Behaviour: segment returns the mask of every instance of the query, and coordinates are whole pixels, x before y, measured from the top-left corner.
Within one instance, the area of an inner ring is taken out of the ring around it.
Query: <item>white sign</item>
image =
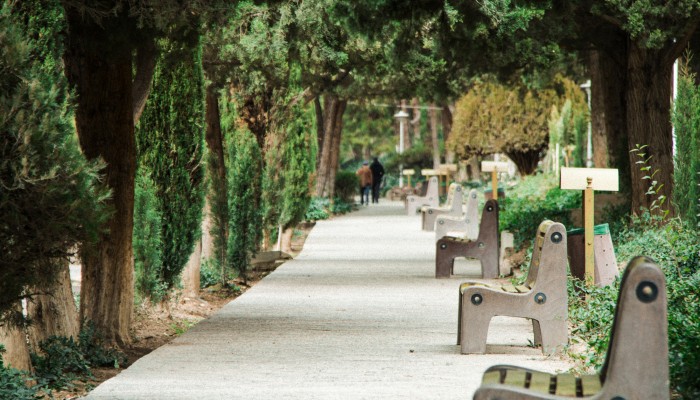
[[[415,170],[413,169],[404,169],[402,173],[404,174],[402,175],[413,175],[415,174]]]
[[[560,185],[561,189],[582,190],[587,189],[587,178],[592,178],[592,186],[593,190],[604,191],[619,191],[619,175],[617,169],[591,168],[561,168],[561,176]]]
[[[508,170],[508,163],[506,162],[488,161],[482,161],[481,166],[482,171],[485,172],[490,172],[494,171],[499,172],[507,172]]]

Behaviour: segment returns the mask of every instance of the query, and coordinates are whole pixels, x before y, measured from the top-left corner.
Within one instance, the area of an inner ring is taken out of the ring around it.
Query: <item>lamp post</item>
[[[404,148],[404,131],[405,123],[409,116],[409,114],[402,110],[401,110],[393,116],[399,121],[399,147],[398,152],[400,156],[403,152]],[[399,186],[403,188],[403,166],[401,163],[399,166],[400,171],[399,172]]]
[[[589,112],[589,116],[587,136],[587,152],[586,167],[589,168],[593,167],[592,137],[592,130],[591,121],[592,117],[591,104],[591,80],[589,79],[584,83],[579,86],[585,90],[587,97],[587,101]]]

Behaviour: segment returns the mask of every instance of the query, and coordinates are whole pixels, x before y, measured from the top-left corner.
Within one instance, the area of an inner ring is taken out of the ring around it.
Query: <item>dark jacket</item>
[[[372,173],[373,181],[376,184],[380,184],[381,180],[385,173],[384,167],[382,165],[378,160],[374,160],[369,167]]]

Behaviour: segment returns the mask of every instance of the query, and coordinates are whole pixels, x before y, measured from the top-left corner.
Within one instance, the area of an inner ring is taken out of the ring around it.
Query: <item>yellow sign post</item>
[[[492,194],[492,198],[496,201],[498,198],[498,172],[507,172],[508,168],[508,162],[486,161],[482,161],[481,168],[483,172],[491,172]]]
[[[405,169],[402,171],[403,175],[407,176],[408,186],[410,189],[411,187],[411,176],[415,174],[415,170],[413,169]]]
[[[594,248],[594,190],[605,191],[619,191],[619,175],[617,169],[585,168],[561,168],[561,173],[560,188],[566,190],[583,190],[583,216],[585,249],[584,253],[585,267],[585,281],[587,285],[593,285],[595,281]]]

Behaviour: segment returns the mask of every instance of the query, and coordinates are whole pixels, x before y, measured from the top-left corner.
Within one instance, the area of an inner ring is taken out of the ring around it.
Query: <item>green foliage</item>
[[[13,368],[4,366],[2,355],[5,351],[4,345],[0,344],[0,399],[25,400],[36,400],[41,398],[37,392],[37,387],[29,385],[31,378],[27,373]]]
[[[39,385],[54,389],[60,389],[69,386],[71,381],[86,376],[91,376],[90,369],[88,363],[83,356],[77,343],[71,338],[56,336],[51,336],[39,344],[40,354],[31,353],[31,359]]]
[[[197,32],[191,32],[185,41],[162,40],[163,55],[159,58],[153,80],[153,88],[137,129],[137,145],[140,169],[146,169],[153,181],[161,222],[160,233],[162,246],[157,277],[160,284],[154,287],[159,290],[161,285],[171,290],[179,281],[179,275],[187,262],[196,241],[200,236],[200,230],[203,202],[203,191],[202,187],[203,173],[201,166],[204,126],[204,105],[203,76],[201,64],[201,51]],[[157,297],[157,293],[148,293]]]
[[[262,155],[255,138],[250,131],[244,128],[238,128],[230,133],[227,144],[228,154],[228,197],[229,219],[229,234],[227,248],[227,265],[237,271],[240,276],[245,276],[250,260],[258,249],[262,232],[262,218],[259,201],[260,197],[262,168]]]
[[[700,144],[700,87],[695,85],[695,74],[690,73],[688,69],[689,57],[687,57],[681,71],[678,83],[678,94],[674,104],[673,119],[676,137],[676,150],[674,170],[674,182],[673,201],[677,208],[679,216],[693,225],[697,225],[700,220],[697,215],[700,211],[700,185]]]
[[[350,171],[339,171],[336,175],[335,188],[335,192],[336,196],[344,202],[348,203],[353,201],[354,196],[358,193],[359,185],[359,178],[354,172]]]
[[[661,215],[665,217],[669,214],[669,210],[664,208],[665,201],[667,200],[666,196],[662,194],[663,183],[659,183],[654,177],[659,173],[660,169],[651,170],[652,166],[650,162],[652,156],[647,154],[644,149],[649,146],[645,145],[636,144],[634,148],[630,152],[636,156],[637,161],[635,162],[644,175],[643,174],[642,180],[647,180],[649,185],[645,195],[651,197],[652,201],[649,206],[649,212]]]
[[[204,260],[201,266],[200,271],[200,287],[205,288],[210,287],[222,282],[221,270],[217,262],[216,263],[214,258],[208,260]]]
[[[148,297],[154,302],[160,302],[168,288],[159,278],[159,273],[162,267],[161,253],[162,245],[161,233],[162,221],[155,187],[144,167],[137,172],[135,188],[133,244],[135,276],[135,287],[137,296]]]
[[[543,220],[548,219],[562,223],[566,226],[571,226],[570,211],[581,206],[581,191],[560,190],[554,176],[534,175],[524,179],[513,189],[508,192],[506,199],[499,199],[500,208],[499,219],[500,229],[514,233],[515,247],[519,248],[534,238],[537,228]]]
[[[700,394],[700,376],[687,373],[700,364],[700,240],[694,228],[676,219],[670,221],[665,225],[661,225],[662,217],[645,211],[641,216],[633,218],[627,228],[620,233],[615,245],[618,260],[627,260],[642,254],[655,260],[665,273],[668,299],[668,328],[670,372],[672,389],[683,398],[697,398]],[[591,352],[584,356],[584,364],[591,366],[600,367],[603,362],[614,315],[614,307],[620,283],[619,279],[615,284],[607,288],[595,288],[586,289],[590,294],[590,302],[583,302],[574,291],[570,289],[570,320],[574,327],[572,334],[589,344]]]
[[[328,209],[330,206],[330,202],[328,198],[317,197],[313,197],[310,202],[304,218],[305,220],[309,221],[324,220],[329,218],[330,216]]]
[[[59,264],[69,255],[68,250],[78,244],[96,240],[107,214],[104,202],[109,193],[99,181],[98,173],[101,163],[87,162],[80,151],[74,129],[71,102],[65,79],[61,74],[47,75],[44,63],[30,57],[29,45],[36,45],[22,40],[22,35],[9,12],[8,3],[3,3],[0,10],[0,124],[0,188],[0,250],[3,255],[0,265],[0,319],[4,318],[7,312],[24,294],[25,286],[46,286],[54,280]]]
[[[120,366],[126,366],[128,361],[126,355],[121,352],[117,349],[106,345],[103,335],[97,329],[92,321],[81,323],[82,328],[78,336],[78,344],[82,355],[89,365],[93,367],[108,367],[119,368]]]

